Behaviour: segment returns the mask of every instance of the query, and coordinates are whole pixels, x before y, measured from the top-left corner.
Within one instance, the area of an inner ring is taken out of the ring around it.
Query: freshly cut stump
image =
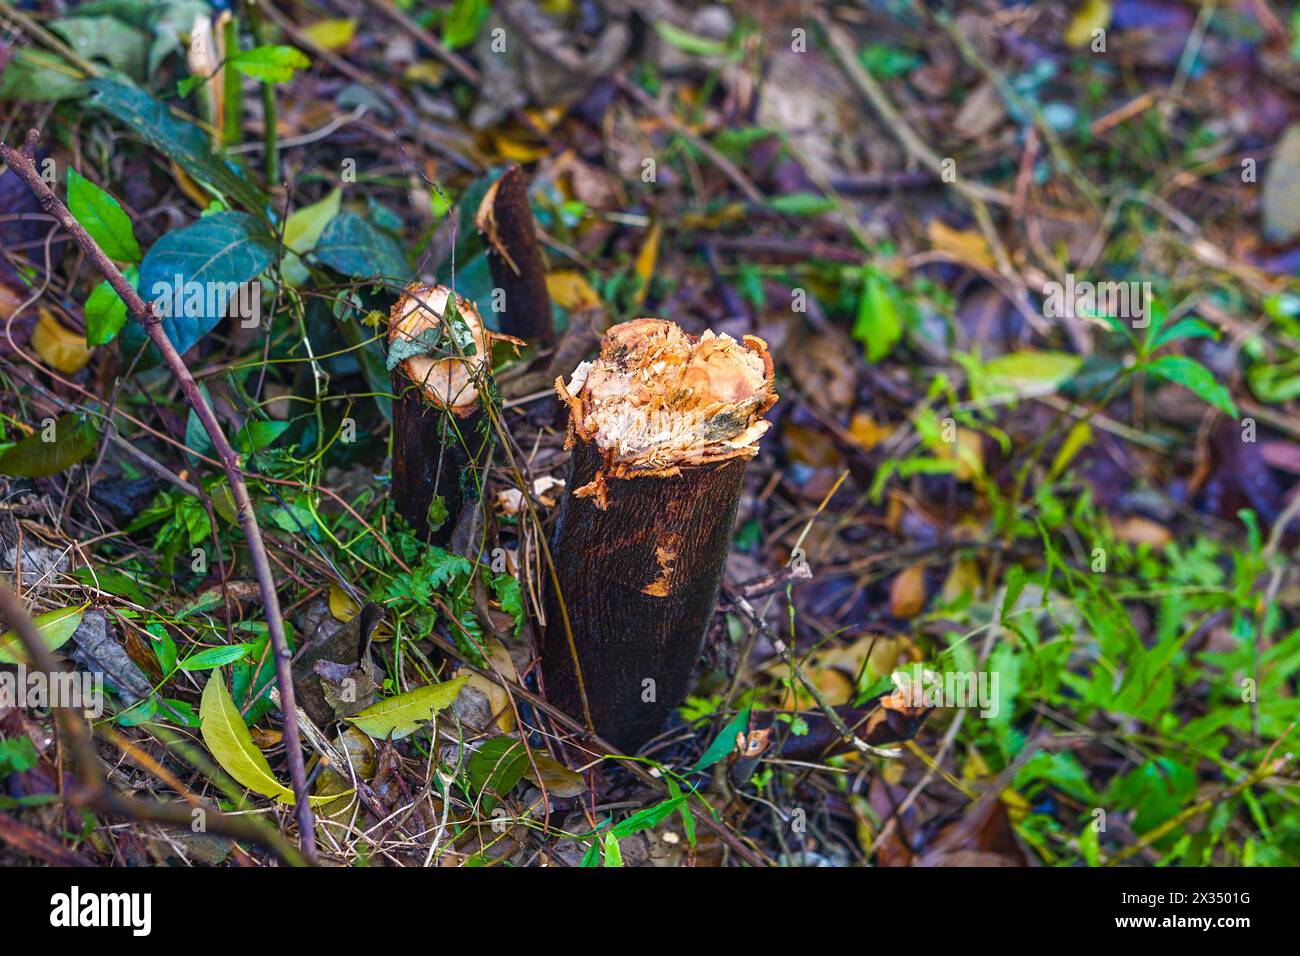
[[[570,410],[567,445],[572,451],[569,477],[550,546],[560,593],[551,582],[545,599],[546,625],[542,646],[543,681],[548,699],[575,717],[588,719],[597,733],[625,751],[633,751],[660,731],[672,710],[684,699],[713,612],[734,523],[744,469],[769,425],[762,417],[775,401],[772,361],[763,340],[747,335],[742,342],[707,331],[697,340],[669,321],[642,318],[615,326],[606,333],[598,360],[580,364],[567,386],[561,378],[555,388]]]
[[[477,384],[490,372],[491,335],[471,302],[456,295],[456,314],[449,323],[446,313],[451,290],[443,286],[409,285],[389,314],[388,348],[407,356],[391,371],[394,395],[393,492],[399,513],[426,542],[443,543],[450,537],[453,521],[463,502],[461,472],[478,460],[486,442],[482,427]],[[431,528],[428,509],[441,494],[449,517],[438,529]]]

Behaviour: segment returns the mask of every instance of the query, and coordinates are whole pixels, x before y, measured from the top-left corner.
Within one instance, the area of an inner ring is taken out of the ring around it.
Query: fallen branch
[[[209,438],[226,475],[258,583],[275,660],[277,682],[286,705],[282,711],[286,755],[296,803],[296,811],[303,854],[314,863],[316,859],[314,822],[308,795],[301,743],[296,718],[290,665],[291,655],[287,642],[274,578],[238,457],[191,374],[150,305],[146,304],[110,259],[42,179],[33,162],[34,150],[41,134],[35,129],[29,131],[22,152],[0,143],[0,157],[32,190],[46,212],[55,217],[101,272],[157,348]]]

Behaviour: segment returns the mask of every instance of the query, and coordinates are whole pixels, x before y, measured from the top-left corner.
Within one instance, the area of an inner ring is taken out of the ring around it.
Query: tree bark
[[[655,735],[686,695],[693,667],[698,660],[716,600],[736,514],[745,461],[736,458],[718,465],[696,468],[675,477],[611,481],[604,511],[591,499],[566,494],[560,506],[551,552],[574,639],[594,729],[616,746],[631,750]],[[550,588],[546,602],[547,630],[542,650],[543,670],[547,697],[571,715],[584,715],[578,679],[555,589]],[[580,487],[595,479],[602,458],[594,443],[583,441],[575,447],[568,477],[568,488]]]
[[[725,427],[739,446],[725,451],[714,442],[695,442],[669,452],[659,445],[621,457],[609,444],[608,426],[597,423],[605,400],[584,384],[571,396],[561,381],[556,388],[570,407],[571,466],[549,549],[555,573],[545,597],[546,626],[541,645],[542,674],[547,698],[629,753],[657,734],[685,696],[711,620],[730,543],[746,464],[767,424],[760,418],[773,401],[771,363],[761,341],[750,337],[743,346],[726,339],[737,353],[748,350],[761,359],[739,403],[708,401],[711,417],[704,418],[693,403],[678,408],[685,417],[695,414],[698,434]],[[688,340],[673,324],[644,318],[615,327],[606,335],[598,370],[587,373],[589,382],[606,373],[633,373],[631,391],[647,386],[655,393],[645,406],[659,410],[686,392],[700,365],[689,357],[662,362],[664,334]],[[638,398],[608,421],[622,421],[641,405]],[[714,337],[702,344],[713,348],[720,340]]]
[[[397,511],[419,536],[429,543],[446,544],[464,501],[464,472],[479,460],[489,440],[483,426],[477,386],[490,371],[491,334],[485,329],[472,304],[457,295],[459,342],[443,315],[451,294],[447,288],[411,285],[391,310],[388,339],[390,350],[405,348],[406,353],[427,343],[428,350],[405,358],[391,371],[394,395],[392,487]],[[440,495],[448,515],[438,527],[429,522],[429,508]]]
[[[397,398],[394,402],[392,488],[398,512],[420,538],[432,544],[445,544],[450,538],[456,517],[465,502],[462,479],[465,470],[479,460],[487,444],[481,428],[481,412],[455,421],[449,413],[435,407],[400,371],[393,374],[393,388]],[[448,516],[440,526],[433,528],[429,519],[429,509],[438,495],[442,497]]]
[[[476,214],[476,225],[486,240],[488,262],[494,286],[504,291],[504,307],[500,315],[501,331],[524,340],[539,351],[553,347],[556,337],[552,318],[545,263],[537,237],[523,173],[519,165],[512,165],[487,191]]]

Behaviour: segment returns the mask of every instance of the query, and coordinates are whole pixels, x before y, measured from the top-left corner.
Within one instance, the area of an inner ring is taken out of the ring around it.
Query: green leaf
[[[489,12],[489,6],[486,0],[456,0],[443,21],[442,30],[442,38],[444,43],[453,49],[459,49],[472,44]]]
[[[28,103],[49,102],[78,97],[85,91],[82,74],[58,56],[31,48],[17,48],[4,70],[0,72],[0,102],[24,101]]]
[[[1056,351],[1028,349],[998,356],[984,364],[981,371],[981,377],[989,392],[998,393],[1012,391],[1018,392],[1052,390],[1073,376],[1082,364],[1082,357],[1068,353]]]
[[[284,45],[267,45],[240,52],[227,59],[227,64],[243,74],[267,83],[282,83],[292,79],[296,72],[310,66],[311,59],[301,51],[293,47]]]
[[[98,284],[87,299],[84,307],[87,346],[105,345],[112,341],[125,325],[127,317],[126,305],[107,280]],[[123,276],[133,288],[138,284],[139,274],[137,267],[132,265],[123,270]]]
[[[777,212],[793,216],[818,216],[835,210],[836,205],[833,199],[813,193],[794,193],[786,195],[773,197],[767,201],[768,207]]]
[[[67,199],[69,210],[110,259],[120,262],[139,263],[141,254],[130,220],[114,198],[69,166],[67,173]]]
[[[865,47],[859,54],[859,60],[874,77],[887,79],[900,76],[912,70],[923,62],[922,58],[913,51],[899,48],[890,44],[874,43]]]
[[[1159,330],[1152,341],[1151,351],[1163,345],[1179,339],[1206,338],[1217,340],[1219,336],[1218,330],[1199,318],[1191,317],[1180,320],[1170,327]]]
[[[1209,404],[1235,419],[1238,415],[1237,409],[1227,389],[1215,380],[1212,372],[1198,361],[1184,356],[1164,355],[1149,363],[1146,367],[1150,374],[1187,388]]]
[[[73,571],[72,576],[83,584],[116,596],[123,597],[135,604],[143,605],[146,599],[135,578],[123,571],[114,568],[90,567],[82,567]]]
[[[73,635],[81,622],[87,603],[80,606],[55,610],[37,616],[32,620],[45,642],[48,649],[52,651],[62,647]],[[28,663],[26,648],[16,630],[9,630],[0,635],[0,663]]]
[[[6,739],[0,740],[0,780],[15,772],[20,772],[28,770],[35,766],[39,761],[39,757],[30,738],[23,737],[12,739]]]
[[[76,16],[53,20],[48,25],[50,29],[64,38],[72,49],[85,59],[100,60],[137,80],[143,79],[149,39],[143,32],[112,16]]]
[[[443,338],[442,325],[428,327],[413,336],[403,336],[390,344],[386,361],[386,369],[391,372],[404,362],[413,357],[436,353],[442,348]]]
[[[697,846],[695,820],[688,801],[684,799],[680,788],[674,780],[668,777],[665,781],[669,790],[671,798],[676,799],[680,797],[683,798],[678,810],[683,824],[683,828],[689,846],[693,849]]]
[[[622,867],[623,864],[619,840],[612,831],[606,834],[604,841],[604,856],[603,867]]]
[[[233,645],[212,647],[191,655],[179,663],[179,669],[187,671],[199,671],[221,666],[239,660],[247,655],[252,646],[251,642]]]
[[[711,744],[693,768],[691,772],[699,772],[723,760],[735,749],[737,735],[747,732],[751,708],[746,707],[729,722]]]
[[[403,282],[409,270],[404,252],[397,241],[360,216],[350,211],[344,211],[332,220],[325,229],[312,254],[318,260],[341,274],[355,278],[383,277]]]
[[[729,51],[727,43],[699,36],[679,28],[662,19],[656,19],[654,23],[655,31],[665,42],[681,51],[695,56],[708,57],[726,57]]]
[[[175,50],[184,50],[195,20],[199,16],[210,16],[213,11],[206,0],[153,0],[148,5],[147,13],[140,17],[136,25],[147,27],[154,37],[149,52],[148,72],[151,77],[165,58]]]
[[[134,86],[101,77],[87,82],[89,108],[107,112],[169,159],[173,160],[191,177],[219,194],[226,202],[263,215],[267,202],[264,194],[231,165],[211,152],[209,137],[198,127],[175,117],[167,106]],[[194,21],[192,15],[185,28]]]
[[[206,745],[217,763],[241,785],[254,792],[290,805],[295,803],[293,791],[284,785],[274,776],[265,757],[252,742],[251,735],[227,691],[220,671],[214,671],[207,682],[202,696],[199,715],[200,731]],[[339,794],[310,798],[309,803],[316,804],[336,799]]]
[[[420,725],[430,720],[440,711],[453,703],[469,677],[464,675],[442,683],[426,685],[396,696],[379,701],[347,719],[372,738],[383,740],[390,737],[394,740],[405,738],[419,729]]]
[[[163,326],[178,352],[185,353],[222,320],[228,302],[239,286],[258,277],[273,260],[275,250],[268,236],[254,217],[246,213],[227,211],[206,216],[189,226],[166,234],[151,247],[140,268],[139,289],[144,300],[155,302],[155,309],[163,318]],[[124,334],[123,346],[129,350],[144,336],[143,329]],[[175,292],[177,275],[183,285],[178,296]]]
[[[290,423],[286,421],[268,420],[250,420],[235,434],[235,443],[246,455],[250,455],[272,444],[290,427]]]
[[[1274,404],[1289,401],[1300,396],[1300,355],[1281,363],[1266,361],[1257,362],[1247,372],[1247,383],[1252,393],[1263,402]]]
[[[513,575],[503,573],[492,577],[489,583],[501,607],[502,611],[511,615],[514,622],[514,633],[518,635],[524,622],[525,612],[520,583]]]
[[[61,417],[54,423],[52,441],[46,441],[47,429],[42,427],[7,450],[0,457],[0,474],[16,477],[45,477],[62,472],[91,453],[97,446],[100,432],[93,421],[70,413]]]
[[[877,362],[889,355],[901,337],[903,327],[896,292],[892,283],[881,275],[871,272],[866,276],[859,302],[857,316],[852,331],[852,337],[866,346],[867,360]]]
[[[499,795],[507,794],[522,778],[529,767],[528,756],[522,741],[512,737],[498,736],[485,741],[471,756],[468,765],[468,773],[471,786],[480,793],[487,790]]]
[[[644,830],[652,829],[686,803],[687,798],[686,794],[679,794],[665,800],[658,804],[637,812],[614,826],[610,832],[620,838],[626,838]]]
[[[1165,757],[1157,757],[1112,780],[1104,798],[1107,804],[1137,811],[1132,825],[1135,833],[1143,835],[1176,815],[1196,792],[1197,776],[1194,771]]]

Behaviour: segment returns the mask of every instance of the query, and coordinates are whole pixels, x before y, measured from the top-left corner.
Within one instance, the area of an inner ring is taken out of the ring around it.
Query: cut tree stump
[[[494,286],[505,294],[500,315],[501,332],[523,339],[540,350],[552,349],[556,338],[546,277],[546,266],[536,231],[523,173],[519,165],[512,165],[489,187],[480,204],[475,217],[476,227],[485,239],[488,262]]]
[[[598,360],[580,364],[567,386],[560,378],[555,387],[570,413],[566,445],[572,449],[569,475],[550,546],[555,572],[545,598],[546,626],[542,641],[542,674],[547,698],[629,753],[657,734],[684,698],[712,616],[728,551],[746,464],[769,425],[762,417],[775,401],[772,361],[763,340],[747,335],[743,342],[708,332],[696,340],[670,322],[645,318],[614,326],[605,335]]]
[[[447,287],[412,284],[390,311],[388,341],[394,401],[392,486],[398,512],[424,541],[446,543],[464,500],[464,470],[481,460],[489,441],[480,406],[478,386],[490,372],[491,343],[494,337],[486,328],[472,303],[456,295],[456,315],[449,321],[445,313],[451,292]],[[440,525],[430,521],[430,508],[440,495],[447,514]]]

